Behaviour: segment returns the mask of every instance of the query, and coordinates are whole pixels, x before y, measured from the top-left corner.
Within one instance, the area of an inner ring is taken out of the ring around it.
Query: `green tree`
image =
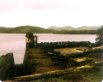
[[[97,45],[103,45],[103,26],[100,26],[102,27],[98,29],[97,32],[97,36],[96,41]]]

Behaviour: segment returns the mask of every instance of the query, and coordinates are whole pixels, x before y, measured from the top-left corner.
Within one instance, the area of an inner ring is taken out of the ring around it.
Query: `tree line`
[[[10,28],[2,27],[0,27],[0,33],[25,33],[29,32],[38,33],[48,33],[61,34],[96,34],[96,31],[98,30],[62,30],[60,31],[52,29],[46,29],[41,27],[35,26],[31,26],[27,25],[25,26],[19,26],[14,28],[10,27],[12,28],[8,27]]]

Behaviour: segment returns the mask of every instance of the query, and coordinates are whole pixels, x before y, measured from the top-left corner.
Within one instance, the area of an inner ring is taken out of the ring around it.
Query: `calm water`
[[[15,63],[18,64],[22,63],[23,61],[24,56],[25,52],[25,34],[0,34],[0,55],[3,55],[7,53],[13,52],[14,56]],[[51,42],[60,41],[88,41],[95,42],[96,35],[79,35],[73,34],[75,35],[71,34],[72,35],[68,34],[69,35],[59,34],[60,35],[56,34],[36,34],[38,37],[38,42],[49,42],[53,41]]]

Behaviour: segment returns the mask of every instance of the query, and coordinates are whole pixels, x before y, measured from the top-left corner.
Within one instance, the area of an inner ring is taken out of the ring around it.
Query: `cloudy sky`
[[[103,25],[103,4],[103,0],[0,0],[0,26],[13,27],[17,26],[26,25],[40,26],[46,28],[50,26],[67,26],[69,25],[74,27],[83,26],[94,26]]]

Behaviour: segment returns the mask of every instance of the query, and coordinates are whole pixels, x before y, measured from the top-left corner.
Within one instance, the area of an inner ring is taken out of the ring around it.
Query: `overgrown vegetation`
[[[59,66],[57,65],[61,62],[57,62],[58,60],[57,61],[57,56],[55,56],[56,58],[56,60],[51,57],[53,55],[44,54],[44,51],[38,49],[28,48],[29,49],[28,54],[29,61],[26,61],[28,65],[29,71],[32,71],[31,75],[26,76],[22,77],[22,76],[16,79],[17,81],[17,79],[21,81],[24,80],[22,81],[27,81],[27,79],[32,82],[32,81],[39,82],[101,82],[101,81],[103,78],[103,73],[101,71],[103,63],[102,57],[102,53],[103,49],[101,51],[101,47],[99,51],[92,52],[87,54],[88,55],[84,55],[85,52],[81,54],[84,56],[73,57],[75,58],[71,57],[69,58],[71,59],[69,59],[67,64],[69,65],[65,68],[62,68],[60,67],[64,65],[65,64],[63,64]],[[58,69],[53,67],[57,67],[61,68],[61,69]],[[83,47],[79,48],[79,50],[83,49],[81,48]],[[54,69],[51,69],[52,66]],[[97,48],[98,50],[98,47],[94,47]],[[58,55],[60,55],[59,53]],[[58,64],[55,64],[56,63]]]
[[[96,39],[97,43],[96,41],[97,45],[103,45],[103,26],[101,26],[101,28],[97,30],[97,37]]]

